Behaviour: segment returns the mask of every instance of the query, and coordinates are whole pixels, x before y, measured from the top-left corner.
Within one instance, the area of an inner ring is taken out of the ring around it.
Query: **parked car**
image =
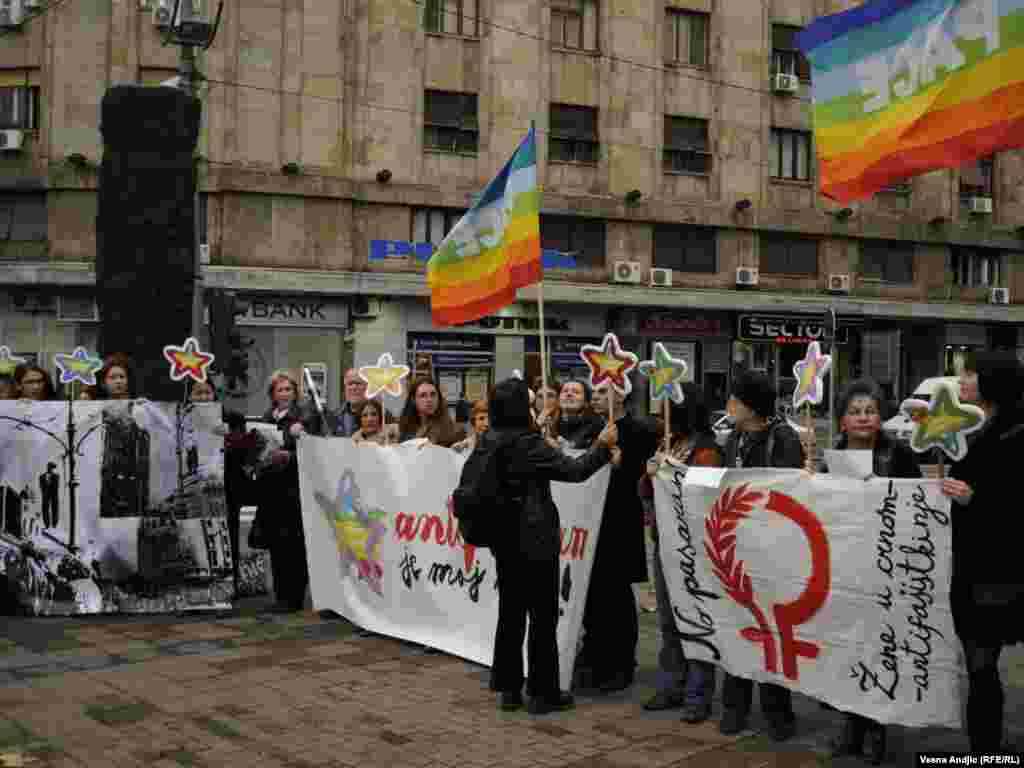
[[[914,424],[904,412],[900,411],[882,424],[882,430],[891,438],[908,444],[913,432]],[[954,391],[959,391],[959,381],[957,377],[928,377],[915,389],[910,397],[927,402],[929,402],[940,384],[947,383],[953,387]]]
[[[734,427],[732,418],[725,410],[712,411],[711,417],[712,425],[716,443],[723,448]],[[786,417],[786,421],[797,433],[800,438],[803,439],[807,431],[806,427],[800,424],[791,418]]]

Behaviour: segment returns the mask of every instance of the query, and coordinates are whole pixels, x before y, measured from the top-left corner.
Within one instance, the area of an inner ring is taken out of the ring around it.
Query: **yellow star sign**
[[[391,353],[383,353],[375,366],[366,366],[359,368],[358,373],[361,379],[367,383],[366,398],[371,399],[382,391],[399,398],[402,394],[402,381],[410,374],[410,368],[405,365],[395,365]]]
[[[901,405],[901,409],[916,425],[910,441],[911,448],[917,452],[925,452],[937,446],[954,461],[962,459],[967,453],[966,435],[980,428],[984,421],[984,413],[980,408],[967,404],[961,404],[956,392],[947,384],[942,384],[936,390],[929,402],[916,399],[907,399]]]

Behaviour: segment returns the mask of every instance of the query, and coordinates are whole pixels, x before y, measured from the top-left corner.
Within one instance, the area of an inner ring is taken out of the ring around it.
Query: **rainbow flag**
[[[540,240],[535,133],[533,127],[507,163],[485,189],[479,201],[459,220],[427,262],[427,282],[430,288],[433,323],[441,326],[465,323],[484,317],[515,301],[517,289],[540,281],[543,276]]]
[[[994,152],[1024,146],[1024,0],[874,0],[859,7],[818,19],[799,34],[796,43],[811,63],[814,134],[823,194],[840,202],[866,197],[886,186],[927,171],[962,166]]]

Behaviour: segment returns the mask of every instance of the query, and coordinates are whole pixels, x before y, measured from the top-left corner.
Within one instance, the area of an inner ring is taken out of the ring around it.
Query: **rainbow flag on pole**
[[[873,0],[861,6],[817,20],[797,35],[797,44],[811,64],[814,134],[823,194],[842,203],[864,197],[908,177],[935,169],[958,167],[1000,150],[1024,146],[1024,0]]]
[[[515,301],[517,289],[540,281],[543,276],[539,223],[539,199],[534,128],[530,130],[508,162],[484,190],[479,201],[459,220],[428,261],[427,282],[431,291],[432,318],[436,325],[462,324],[486,316]]]

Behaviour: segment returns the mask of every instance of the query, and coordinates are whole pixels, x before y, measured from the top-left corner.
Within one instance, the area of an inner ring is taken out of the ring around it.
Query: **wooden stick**
[[[938,466],[938,475],[939,479],[945,479],[945,454],[940,448],[938,451],[938,457],[939,461]]]
[[[546,351],[546,340],[544,316],[543,279],[537,285],[539,337],[539,349],[541,358],[542,378],[541,394],[547,391],[548,381],[548,365]],[[544,413],[545,409],[543,405],[546,401],[542,398],[542,405],[541,412]]]
[[[670,450],[671,429],[670,424],[670,407],[669,398],[666,397],[663,401],[664,415],[664,426],[665,430],[664,439],[664,451],[667,457]]]

